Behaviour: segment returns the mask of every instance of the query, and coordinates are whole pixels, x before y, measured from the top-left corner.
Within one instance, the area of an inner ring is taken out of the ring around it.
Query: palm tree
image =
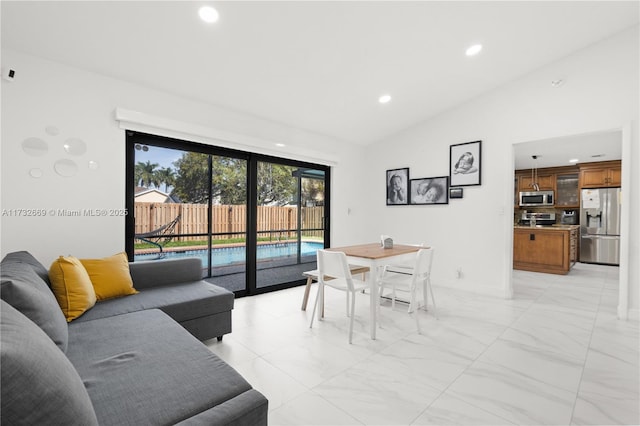
[[[165,167],[160,169],[155,172],[155,175],[160,184],[165,184],[165,193],[169,193],[168,186],[173,186],[175,182],[175,173],[173,169],[169,167]]]
[[[135,177],[136,181],[142,186],[147,188],[154,184],[155,187],[159,186],[158,179],[156,175],[157,171],[156,169],[159,165],[159,164],[148,161],[146,163],[138,162],[135,167]]]

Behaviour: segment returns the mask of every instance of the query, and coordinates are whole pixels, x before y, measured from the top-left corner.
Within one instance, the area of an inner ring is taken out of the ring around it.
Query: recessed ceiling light
[[[198,13],[200,17],[204,22],[209,23],[213,23],[217,21],[219,17],[219,15],[216,9],[210,6],[203,6],[199,9]]]
[[[389,95],[383,95],[379,97],[378,101],[383,104],[387,103],[391,100],[391,96]]]
[[[579,159],[575,158],[574,159],[570,159],[569,162],[570,163],[575,163],[579,162]]]
[[[275,145],[278,147],[285,147],[286,145],[282,143],[276,143]]]
[[[479,53],[482,49],[482,45],[480,44],[476,44],[471,46],[465,52],[467,56],[473,56]]]

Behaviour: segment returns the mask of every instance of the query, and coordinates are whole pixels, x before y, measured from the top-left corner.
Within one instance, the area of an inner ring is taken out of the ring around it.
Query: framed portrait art
[[[448,176],[444,176],[440,177],[436,177],[416,179],[410,180],[410,204],[415,205],[448,204]]]
[[[450,187],[465,186],[470,186],[481,185],[481,141],[469,142],[450,146]]]
[[[403,168],[399,169],[386,170],[386,205],[407,205],[409,197],[408,187],[409,179],[409,168]]]

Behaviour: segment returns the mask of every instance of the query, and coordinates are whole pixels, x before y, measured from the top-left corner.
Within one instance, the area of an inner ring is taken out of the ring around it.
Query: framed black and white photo
[[[450,188],[449,193],[449,198],[452,199],[459,199],[463,198],[463,188],[459,187],[454,187],[456,188]]]
[[[399,169],[386,170],[386,205],[407,205],[409,196],[408,188],[409,180],[409,168],[403,168]]]
[[[450,146],[450,187],[463,186],[468,186],[481,185],[481,141],[469,142]]]
[[[437,177],[415,179],[410,180],[410,204],[415,205],[448,204],[448,176],[443,176]]]

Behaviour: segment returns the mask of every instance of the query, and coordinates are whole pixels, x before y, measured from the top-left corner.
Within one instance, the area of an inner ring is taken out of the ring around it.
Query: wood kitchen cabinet
[[[580,188],[621,187],[621,161],[611,161],[609,162],[588,163],[580,165]]]
[[[537,181],[540,191],[549,190],[555,190],[555,174],[540,175],[539,173]],[[532,185],[533,181],[531,175],[520,175],[518,185],[519,191],[526,192],[535,191]]]
[[[537,169],[539,190],[555,190],[555,199],[554,206],[560,208],[578,208],[580,204],[580,189],[585,188],[616,187],[621,186],[621,160],[603,162],[585,163],[575,166],[563,166]],[[515,180],[514,184],[515,192],[514,196],[515,206],[519,204],[519,192],[533,192],[531,173],[530,169],[515,170]]]
[[[559,274],[567,274],[577,259],[578,247],[578,225],[571,226],[551,227],[532,227],[518,226],[514,227],[513,250],[513,269]]]

